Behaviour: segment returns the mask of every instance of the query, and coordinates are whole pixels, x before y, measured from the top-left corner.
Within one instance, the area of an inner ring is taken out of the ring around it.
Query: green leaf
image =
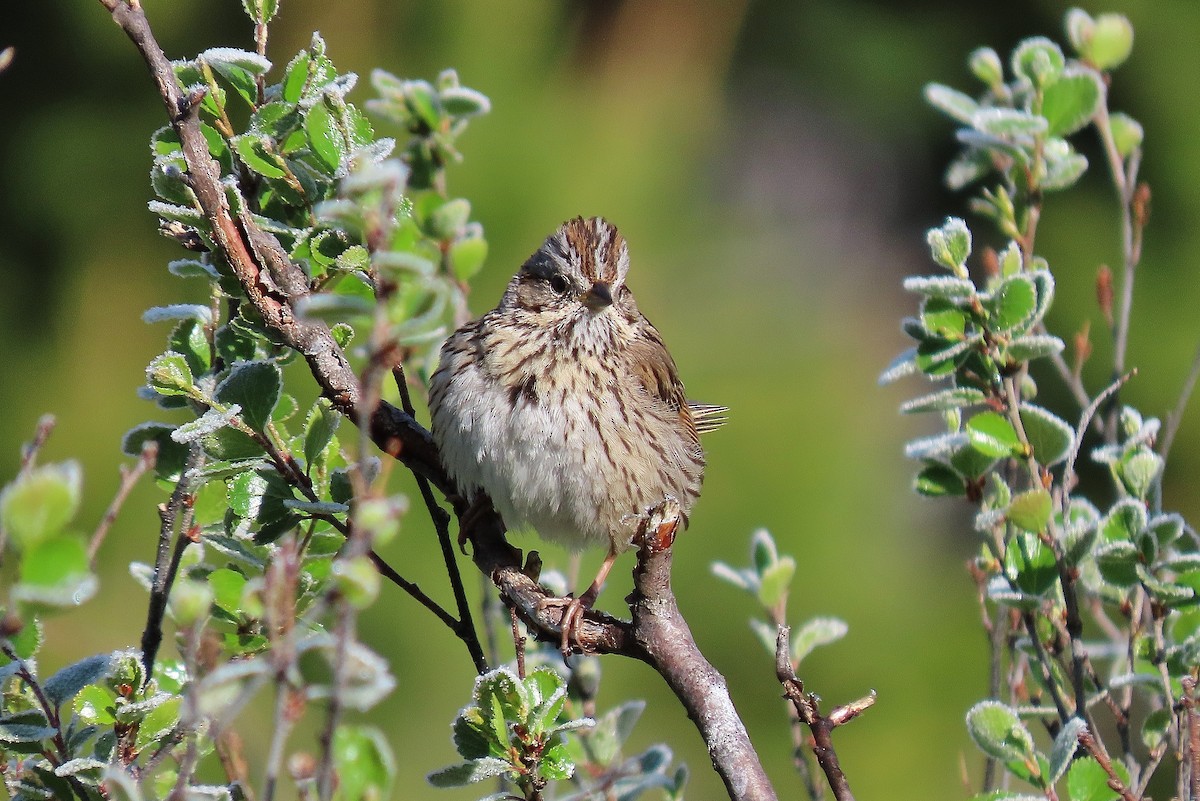
[[[969,66],[973,74],[982,82],[990,88],[994,88],[1003,84],[1004,79],[1002,62],[996,51],[989,47],[980,47],[971,53],[968,60]],[[969,122],[967,119],[962,122]]]
[[[965,263],[971,252],[972,241],[969,229],[961,218],[948,217],[942,227],[928,230],[926,238],[930,249],[931,256],[936,263],[952,271],[960,278],[965,278]]]
[[[979,108],[978,104],[972,97],[950,87],[936,83],[929,83],[924,88],[924,95],[927,103],[957,121],[967,125],[972,124],[972,118]]]
[[[933,297],[948,299],[963,299],[973,297],[976,293],[976,288],[973,282],[968,278],[940,275],[938,276],[910,276],[905,278],[902,285],[905,290]]]
[[[276,144],[268,137],[253,132],[236,136],[232,140],[232,144],[245,166],[257,174],[269,179],[282,179],[290,173],[283,156],[276,150]]]
[[[1088,164],[1086,157],[1074,151],[1070,144],[1062,139],[1052,138],[1047,141],[1043,149],[1045,171],[1039,182],[1041,188],[1046,191],[1062,190],[1074,185],[1086,171]]]
[[[992,107],[977,111],[970,124],[976,129],[988,135],[1000,138],[1021,141],[1031,138],[1045,135],[1048,129],[1048,122],[1044,117],[1015,109]]]
[[[964,339],[967,320],[966,312],[952,301],[935,297],[928,297],[922,305],[921,314],[921,319],[924,329],[931,334],[951,341]]]
[[[1049,774],[1047,778],[1047,784],[1052,787],[1060,780],[1070,766],[1075,753],[1079,746],[1078,739],[1079,735],[1088,729],[1085,721],[1078,717],[1072,717],[1060,730],[1055,738],[1049,762]]]
[[[1031,320],[1037,306],[1037,292],[1032,280],[1024,274],[1017,274],[1005,279],[983,304],[989,313],[988,329],[1005,334],[1023,325]]]
[[[13,595],[23,600],[57,606],[71,606],[81,604],[93,595],[97,586],[95,576],[91,573],[86,548],[81,539],[75,536],[65,535],[43,541],[28,550],[21,562],[19,584],[12,589]]]
[[[562,743],[556,743],[545,750],[540,763],[538,773],[545,780],[554,781],[568,779],[574,774],[575,765],[566,746]]]
[[[1053,588],[1058,578],[1058,573],[1053,552],[1034,534],[1019,531],[1009,542],[1005,555],[1005,563],[1006,571],[1021,592],[1028,595],[1042,596]]]
[[[1133,46],[1134,32],[1132,25],[1124,15],[1113,13],[1104,13],[1095,18],[1094,25],[1081,53],[1096,68],[1105,71],[1112,70],[1124,62],[1130,54]]]
[[[1123,112],[1115,112],[1110,115],[1109,120],[1112,138],[1118,152],[1123,158],[1127,157],[1142,145],[1144,138],[1144,131],[1142,125],[1136,120]]]
[[[231,424],[240,412],[240,407],[235,404],[223,410],[212,408],[196,419],[182,425],[171,432],[171,437],[175,442],[186,444],[210,435],[222,428]]]
[[[238,572],[229,568],[218,568],[207,575],[207,581],[212,591],[213,603],[234,618],[238,616],[242,600],[243,591],[247,581],[245,576]]]
[[[486,259],[488,251],[488,242],[481,236],[469,236],[456,240],[449,250],[449,257],[452,271],[456,279],[462,282],[466,282],[473,278],[482,267]]]
[[[1021,444],[1013,427],[1009,421],[997,413],[988,411],[977,414],[967,422],[966,432],[972,447],[987,457],[1002,458],[1018,454],[1021,448]]]
[[[459,86],[441,88],[439,95],[439,100],[446,113],[459,118],[479,115],[487,113],[491,110],[490,100],[483,94],[475,90]]]
[[[1096,562],[1101,576],[1105,581],[1119,587],[1132,587],[1139,582],[1137,569],[1140,559],[1139,551],[1132,541],[1119,540],[1104,543],[1098,546],[1095,551]]]
[[[45,717],[39,712],[32,710],[4,716],[0,720],[0,744],[35,743],[52,736],[57,733],[56,729],[49,726]]]
[[[428,226],[430,232],[435,239],[443,240],[452,239],[466,226],[470,216],[471,207],[469,201],[463,198],[457,198],[446,201],[439,206],[429,215]]]
[[[264,448],[249,435],[241,431],[228,427],[222,427],[203,437],[201,441],[204,452],[215,460],[235,461],[262,458],[265,454]]]
[[[114,664],[114,653],[102,653],[84,659],[58,671],[44,682],[43,689],[48,701],[56,708],[69,701],[81,690],[88,685],[99,682],[110,674]]]
[[[778,605],[786,596],[795,573],[796,564],[793,558],[789,556],[782,556],[779,560],[762,571],[757,594],[759,601],[765,608],[770,609]]]
[[[280,397],[282,388],[282,376],[279,368],[274,362],[266,361],[236,363],[227,376],[217,387],[214,394],[216,399],[226,404],[237,404],[242,408],[241,416],[244,422],[256,431],[263,432],[271,420],[271,416]]]
[[[134,747],[140,752],[148,747],[152,747],[163,741],[177,726],[180,720],[181,708],[183,699],[179,695],[167,699],[150,710],[146,714],[139,723]]]
[[[172,332],[168,340],[169,350],[182,354],[186,358],[190,369],[194,375],[208,372],[211,362],[212,351],[204,326],[200,321],[193,319],[181,321]]]
[[[313,464],[317,461],[333,439],[341,419],[341,415],[333,410],[331,402],[324,398],[319,398],[314,404],[305,420],[303,453],[306,463],[311,470]]]
[[[1120,796],[1108,786],[1109,779],[1107,774],[1097,761],[1092,756],[1086,756],[1074,761],[1067,774],[1067,790],[1071,801],[1113,801]],[[1123,781],[1128,782],[1128,774],[1121,762],[1113,762],[1113,768]]]
[[[1066,346],[1060,338],[1047,334],[1027,334],[1015,338],[1008,344],[1007,353],[1009,358],[1017,362],[1024,362],[1055,355],[1062,352]]]
[[[1099,524],[1100,533],[1105,541],[1132,541],[1148,524],[1146,507],[1144,503],[1138,500],[1130,498],[1126,498],[1115,503],[1108,513]]]
[[[922,469],[916,478],[914,488],[920,494],[930,497],[953,496],[960,496],[965,495],[966,487],[963,477],[950,468],[940,464],[929,464]]]
[[[1148,714],[1142,726],[1142,740],[1146,747],[1152,750],[1160,747],[1165,743],[1172,720],[1171,709],[1163,708],[1152,711]]]
[[[1032,449],[1034,458],[1043,466],[1051,466],[1065,459],[1069,453],[1075,434],[1073,427],[1046,409],[1029,403],[1023,403],[1020,408],[1019,414],[1028,443]]]
[[[646,706],[645,700],[635,699],[626,702],[610,710],[598,719],[588,738],[588,747],[593,760],[598,764],[605,767],[611,765],[620,753],[623,745],[627,741]]]
[[[515,767],[503,760],[492,757],[484,757],[444,768],[429,774],[426,779],[432,786],[441,788],[458,787],[516,773]]]
[[[1164,466],[1163,458],[1147,447],[1143,446],[1135,449],[1121,458],[1115,467],[1117,473],[1126,491],[1134,497],[1143,500],[1148,496]]]
[[[0,527],[6,530],[18,547],[28,549],[60,533],[76,514],[81,499],[82,471],[79,463],[74,460],[40,466],[22,473],[0,491]]]
[[[1032,736],[1013,709],[997,701],[988,700],[977,703],[968,713],[966,720],[968,731],[977,745],[985,754],[1005,761],[1030,759],[1035,752]]]
[[[1176,513],[1169,513],[1155,516],[1147,523],[1147,529],[1155,538],[1160,547],[1165,547],[1180,537],[1185,529],[1186,524],[1182,516]]]
[[[369,726],[352,726],[343,724],[335,731],[332,749],[338,777],[338,788],[336,797],[348,801],[360,799],[385,799],[389,796],[396,772],[395,760],[386,738],[377,728]]]
[[[1032,37],[1021,41],[1013,51],[1011,62],[1012,71],[1017,77],[1031,84],[1036,88],[1043,89],[1056,83],[1062,74],[1065,66],[1065,58],[1058,45],[1045,37]]]
[[[1048,132],[1050,136],[1065,137],[1085,127],[1092,119],[1100,107],[1104,92],[1098,76],[1091,70],[1073,69],[1063,74],[1059,80],[1045,89],[1041,114],[1048,120]]]
[[[357,609],[364,609],[371,605],[378,596],[381,580],[379,571],[368,556],[359,556],[352,559],[341,558],[334,561],[332,575],[341,594],[351,606]]]
[[[979,334],[969,338],[956,341],[950,341],[935,337],[922,342],[917,347],[915,363],[918,369],[930,376],[949,375],[961,361],[966,358],[968,352],[980,339]]]
[[[805,622],[800,628],[793,632],[791,640],[791,658],[794,664],[799,664],[816,648],[834,643],[845,637],[848,632],[848,625],[842,620],[831,617],[818,617]]]
[[[937,411],[947,411],[953,409],[968,408],[986,403],[986,395],[982,391],[969,387],[953,387],[905,402],[901,405],[900,411],[907,414]]]
[[[242,0],[243,8],[252,21],[260,25],[264,25],[270,22],[277,12],[278,8],[278,0]]]
[[[1037,489],[1024,492],[1016,496],[1010,504],[1006,514],[1007,519],[1019,528],[1027,532],[1038,534],[1045,530],[1050,518],[1052,509],[1052,502],[1050,494],[1045,489]]]
[[[194,380],[185,355],[172,351],[168,351],[153,359],[146,371],[148,385],[161,395],[191,395],[195,393]]]

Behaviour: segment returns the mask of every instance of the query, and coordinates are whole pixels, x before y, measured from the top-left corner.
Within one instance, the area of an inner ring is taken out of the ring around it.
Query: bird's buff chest
[[[443,396],[434,416],[434,434],[446,467],[464,492],[483,488],[510,529],[533,527],[542,537],[576,548],[613,545],[613,540],[633,535],[643,505],[635,481],[637,465],[652,456],[636,437],[626,408],[630,401],[616,384],[606,385],[591,353],[577,351],[570,355],[574,365],[567,371],[556,369],[554,345],[520,352],[493,342],[478,361],[462,353],[444,353],[438,390]],[[628,541],[615,544],[620,551]]]

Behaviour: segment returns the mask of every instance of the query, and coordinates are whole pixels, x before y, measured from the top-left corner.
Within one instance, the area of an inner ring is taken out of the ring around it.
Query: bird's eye
[[[569,287],[569,281],[560,273],[553,273],[548,280],[550,286],[553,291],[559,294],[565,293]]]

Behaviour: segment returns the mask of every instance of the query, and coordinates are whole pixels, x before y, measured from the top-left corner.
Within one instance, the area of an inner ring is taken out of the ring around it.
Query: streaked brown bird
[[[617,555],[630,548],[639,524],[650,509],[670,498],[679,504],[685,522],[700,492],[705,463],[699,435],[723,424],[726,407],[688,402],[675,363],[656,328],[640,313],[626,281],[630,261],[626,241],[612,224],[598,218],[569,220],[547,239],[511,280],[498,306],[454,333],[445,343],[430,388],[432,432],[445,468],[469,501],[485,492],[509,529],[533,528],[543,537],[577,549],[603,545],[608,553],[591,587],[569,605],[562,618],[563,651],[567,652],[584,608],[592,606]]]

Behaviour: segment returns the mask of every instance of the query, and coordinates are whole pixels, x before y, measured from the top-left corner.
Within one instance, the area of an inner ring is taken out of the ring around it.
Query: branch
[[[821,715],[816,695],[805,692],[803,682],[795,675],[790,656],[790,627],[779,625],[776,644],[776,675],[784,689],[785,697],[791,700],[801,721],[809,727],[813,737],[813,751],[825,775],[837,801],[853,801],[854,797],[841,767],[830,735],[835,728],[849,722],[874,704],[876,697],[874,691],[860,699],[836,708],[827,716]]]
[[[99,549],[129,494],[143,474],[154,467],[157,456],[157,444],[149,440],[144,446],[137,462],[131,467],[121,466],[121,481],[117,492],[93,534],[89,544],[88,553],[89,565],[94,566]]]

